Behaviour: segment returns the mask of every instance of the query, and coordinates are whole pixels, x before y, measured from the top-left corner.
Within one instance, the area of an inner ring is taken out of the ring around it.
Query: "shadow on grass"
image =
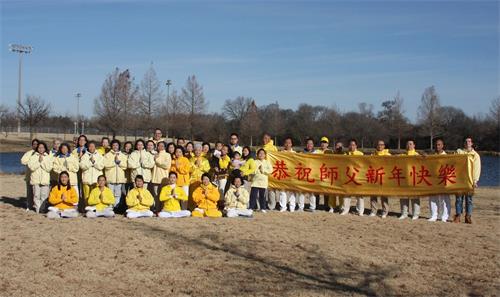
[[[312,241],[309,248],[300,245],[290,246],[285,250],[275,253],[282,256],[279,260],[272,256],[263,257],[254,253],[256,243],[249,241],[222,240],[217,233],[203,231],[203,236],[193,238],[172,230],[146,224],[140,221],[126,221],[137,230],[141,231],[147,236],[167,240],[171,244],[189,247],[198,250],[207,250],[211,253],[224,256],[228,267],[214,266],[214,272],[207,275],[207,283],[212,284],[214,288],[223,288],[224,295],[243,295],[247,294],[260,296],[273,295],[295,295],[299,292],[303,295],[317,294],[334,295],[342,295],[357,294],[369,296],[392,296],[397,294],[386,282],[398,271],[397,267],[381,267],[373,264],[369,267],[362,268],[355,259],[340,259],[330,256],[324,255]],[[295,262],[298,256],[306,258],[298,260],[299,264],[293,265],[284,261]],[[235,268],[240,261],[244,261],[242,268],[235,272]],[[214,292],[205,292],[209,295],[221,293],[214,290]],[[276,284],[280,284],[276,289],[272,286]]]
[[[25,209],[27,205],[27,198],[25,197],[15,198],[3,196],[0,199],[0,203],[9,204],[15,207]]]

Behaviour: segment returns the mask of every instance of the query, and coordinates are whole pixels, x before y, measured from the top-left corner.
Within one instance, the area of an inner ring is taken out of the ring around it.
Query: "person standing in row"
[[[109,188],[113,194],[114,198],[114,208],[116,209],[120,203],[121,197],[125,192],[123,191],[125,183],[127,182],[126,177],[127,162],[128,160],[127,155],[120,151],[121,143],[116,139],[111,142],[111,150],[105,154],[104,159],[104,172]]]
[[[391,155],[388,149],[385,148],[385,142],[382,140],[378,140],[375,152],[374,151],[373,156],[389,156]],[[382,205],[382,213],[381,217],[386,218],[389,212],[389,202],[388,197],[380,197],[380,198]],[[378,197],[373,195],[370,199],[370,204],[371,210],[370,217],[373,217],[377,215]]]
[[[464,140],[464,148],[456,150],[458,154],[465,154],[470,156],[473,160],[473,174],[472,176],[474,189],[478,187],[478,184],[481,173],[481,162],[479,154],[474,150],[474,146],[473,141],[471,137],[466,137]],[[462,195],[457,195],[456,198],[455,209],[456,207],[456,214],[454,218],[454,223],[460,223],[460,219],[463,212],[464,203],[465,201],[465,210],[466,214],[465,219],[465,223],[472,224],[472,219],[471,219],[473,207],[473,192]]]
[[[296,207],[296,193],[293,191],[279,190],[279,196],[280,212],[285,212],[287,208],[287,204],[288,204],[289,210],[290,212],[294,212]],[[296,153],[293,149],[293,143],[291,137],[288,137],[284,139],[283,150],[280,152],[291,153]]]
[[[98,177],[103,174],[104,164],[104,160],[103,156],[99,154],[96,150],[96,146],[95,142],[91,141],[88,144],[88,149],[86,153],[81,157],[80,163],[80,167],[82,176],[83,192],[83,201],[80,201],[80,210],[82,211],[86,204],[91,190],[96,186]]]
[[[298,196],[298,204],[299,210],[300,212],[304,211],[305,205],[305,198],[308,197],[309,201],[309,211],[314,212],[315,212],[316,208],[316,197],[314,193],[299,193]],[[315,150],[314,149],[314,143],[313,139],[309,138],[306,141],[306,146],[303,151],[304,154],[314,154]]]
[[[438,219],[446,223],[448,219],[451,212],[451,202],[449,194],[440,194],[442,195],[437,195],[429,197],[429,207],[431,216],[427,221],[434,222],[438,220]],[[444,143],[443,139],[439,138],[435,140],[435,154],[440,155],[446,155],[444,148]]]
[[[21,158],[21,164],[25,166],[26,167],[25,172],[26,194],[26,211],[30,210],[33,206],[33,187],[31,184],[30,180],[30,176],[31,172],[28,166],[27,166],[31,156],[35,154],[39,143],[40,141],[36,138],[31,141],[31,149],[24,153],[22,157]]]
[[[347,155],[354,156],[360,156],[364,155],[361,151],[357,150],[357,142],[355,139],[351,139],[349,142],[348,150]],[[359,216],[363,216],[364,214],[364,197],[356,197],[357,202],[356,204],[356,208]],[[344,211],[340,214],[342,215],[346,215],[350,212],[351,197],[344,197],[343,210]]]
[[[33,188],[33,200],[36,213],[45,212],[46,202],[49,194],[50,178],[50,173],[53,167],[53,158],[48,152],[47,145],[43,142],[39,142],[35,153],[31,155],[27,164],[30,171],[30,184]]]
[[[408,218],[409,211],[409,207],[410,201],[413,209],[412,220],[416,220],[419,218],[420,212],[420,199],[418,198],[405,198],[407,199],[402,198],[400,200],[401,214],[399,218],[400,220]],[[407,151],[404,155],[411,156],[418,156],[419,154],[415,149],[415,141],[413,140],[408,140],[407,143],[406,147]]]
[[[78,186],[78,182],[79,162],[78,157],[70,153],[70,146],[66,143],[62,143],[59,147],[59,152],[54,158],[53,170],[59,177],[62,172],[67,172],[69,175],[69,180],[71,185],[75,190],[78,197],[79,190]]]
[[[151,181],[152,185],[152,194],[155,199],[155,212],[159,212],[161,209],[161,203],[159,199],[161,187],[167,184],[169,177],[169,172],[171,167],[172,161],[170,154],[166,152],[166,145],[164,141],[159,141],[156,146],[157,146],[157,153],[154,157],[155,164],[153,168]]]
[[[256,211],[257,207],[257,200],[259,200],[259,204],[261,212],[266,213],[267,205],[266,198],[265,194],[268,187],[268,177],[272,172],[272,167],[271,163],[267,159],[267,152],[263,149],[259,149],[257,153],[257,160],[255,160],[255,164],[256,168],[252,182],[252,186],[250,196],[250,208]]]
[[[148,185],[151,181],[151,171],[154,166],[154,158],[152,154],[146,150],[144,141],[142,139],[138,139],[135,143],[135,149],[129,156],[127,165],[130,170],[131,168],[131,179],[135,181],[135,176],[141,175],[144,184],[144,188],[147,189]]]

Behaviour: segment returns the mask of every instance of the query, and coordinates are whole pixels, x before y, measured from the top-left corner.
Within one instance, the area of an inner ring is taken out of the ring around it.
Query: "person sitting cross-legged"
[[[134,181],[136,186],[128,192],[126,199],[126,203],[128,207],[126,214],[127,218],[153,217],[153,213],[150,209],[154,203],[154,199],[150,192],[144,187],[144,179],[142,175],[137,175]]]
[[[70,185],[69,173],[63,170],[59,175],[58,185],[53,187],[50,193],[48,200],[51,205],[48,209],[47,218],[73,218],[78,217],[78,213],[76,209],[78,202],[78,197],[74,188]]]
[[[174,218],[187,217],[191,216],[191,212],[188,210],[182,210],[181,208],[180,201],[187,201],[188,197],[182,187],[176,185],[177,181],[177,172],[170,172],[168,180],[169,184],[163,187],[161,190],[159,198],[160,202],[163,202],[163,209],[158,215],[159,217],[164,218]]]
[[[114,194],[112,190],[106,186],[107,179],[104,175],[100,175],[97,180],[97,187],[91,190],[87,203],[88,205],[85,209],[87,218],[104,217],[114,217],[115,215],[113,208],[115,204],[115,199]]]
[[[220,194],[218,188],[213,184],[211,182],[208,174],[202,174],[201,180],[202,184],[194,191],[193,195],[193,200],[197,207],[193,210],[192,215],[194,217],[221,217],[222,213],[217,209],[217,203],[220,198]]]
[[[253,210],[247,208],[249,200],[249,194],[247,190],[242,186],[242,178],[239,176],[234,177],[231,187],[228,190],[225,195],[225,213],[227,217],[236,217],[240,216],[247,217],[252,217],[253,213]]]

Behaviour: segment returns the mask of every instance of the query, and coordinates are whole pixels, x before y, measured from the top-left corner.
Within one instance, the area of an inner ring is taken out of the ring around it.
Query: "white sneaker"
[[[55,219],[60,218],[60,214],[56,212],[50,211],[49,211],[46,216],[47,216],[47,218],[51,219]]]
[[[364,213],[358,213],[358,216],[362,216],[360,217],[364,216]]]
[[[267,211],[265,210],[261,210],[261,213],[267,213]]]
[[[443,222],[447,222],[448,220],[448,218],[442,218],[441,221]]]
[[[334,209],[332,208],[330,208],[328,212],[330,213],[334,213]]]
[[[350,212],[348,211],[343,211],[339,214],[342,215],[346,215]]]
[[[383,219],[387,218],[388,213],[387,215],[387,213],[383,213],[381,217]]]
[[[407,214],[403,214],[397,219],[402,220],[409,218],[408,217],[408,215]]]
[[[286,208],[282,208],[281,210],[280,208],[280,212],[286,212]]]
[[[369,217],[376,217],[376,213],[375,212],[371,212],[369,215]]]
[[[430,218],[426,221],[433,222],[437,221],[437,218],[436,217],[432,217]]]
[[[299,212],[303,212],[304,210],[305,209],[300,209],[300,208],[296,211]]]
[[[418,220],[419,218],[419,216],[418,215],[414,215],[414,217],[413,215],[411,219],[414,220]]]

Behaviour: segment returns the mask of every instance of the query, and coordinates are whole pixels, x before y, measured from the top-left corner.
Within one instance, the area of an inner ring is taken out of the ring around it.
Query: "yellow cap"
[[[320,142],[324,142],[329,143],[329,139],[326,137],[322,137],[320,141]]]

